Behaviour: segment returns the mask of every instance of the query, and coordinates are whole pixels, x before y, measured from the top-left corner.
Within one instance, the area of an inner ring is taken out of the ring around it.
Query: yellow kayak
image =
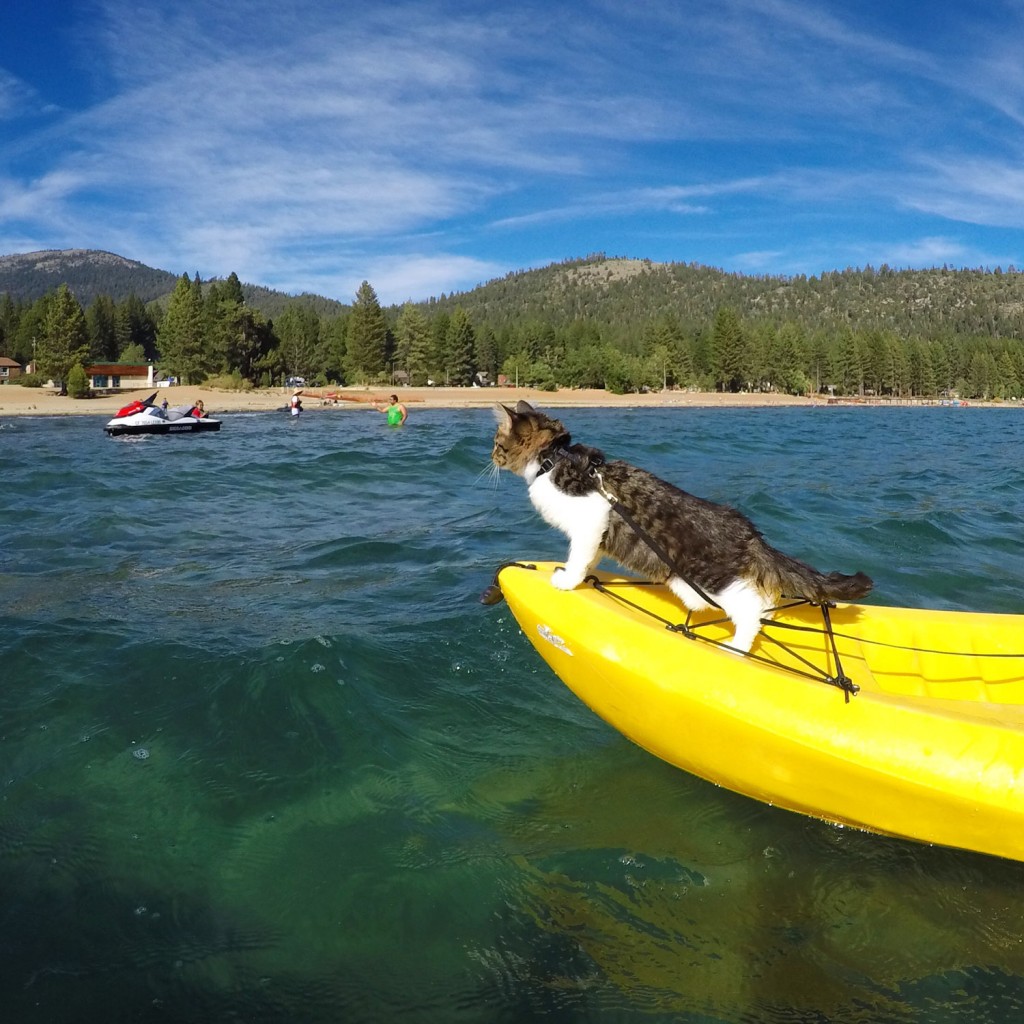
[[[555,563],[517,563],[500,569],[497,582],[521,628],[554,672],[596,713],[631,740],[667,762],[741,794],[800,813],[886,834],[1024,860],[1024,616],[852,605],[827,609],[798,603],[780,610],[746,657],[724,648],[732,629],[710,612],[690,617],[666,587],[602,572],[572,592],[562,592],[549,583]]]

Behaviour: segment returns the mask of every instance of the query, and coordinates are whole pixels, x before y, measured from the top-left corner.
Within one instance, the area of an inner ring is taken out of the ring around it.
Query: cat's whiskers
[[[482,478],[488,478],[485,482],[489,482],[492,490],[497,490],[499,485],[500,477],[500,468],[494,462],[489,462],[486,466],[481,469],[477,476],[478,481]]]

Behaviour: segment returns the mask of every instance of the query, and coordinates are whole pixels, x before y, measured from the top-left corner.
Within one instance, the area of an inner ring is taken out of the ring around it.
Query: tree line
[[[326,311],[301,298],[287,302],[273,320],[248,303],[235,273],[209,283],[183,273],[165,302],[144,303],[133,295],[118,303],[101,293],[83,309],[65,284],[29,304],[0,295],[0,351],[24,363],[35,361],[39,376],[65,382],[75,367],[96,363],[155,363],[162,374],[192,385],[213,379],[241,387],[276,385],[291,376],[303,376],[311,385],[391,383],[464,385],[506,377],[512,383],[550,389],[561,386],[603,388],[618,392],[676,387],[706,390],[889,395],[896,397],[927,397],[953,392],[974,399],[1019,399],[1024,391],[1024,344],[1018,336],[972,333],[899,331],[891,326],[855,326],[844,319],[811,325],[799,318],[739,311],[726,303],[684,320],[676,310],[636,309],[613,322],[583,313],[555,314],[552,302],[533,305],[518,318],[509,315],[508,304],[477,302],[473,308],[444,299],[383,309],[372,286],[364,280],[350,306]]]

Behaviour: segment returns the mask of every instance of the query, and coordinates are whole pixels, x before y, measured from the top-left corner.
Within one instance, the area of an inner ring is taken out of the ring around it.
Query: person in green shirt
[[[405,423],[408,414],[405,406],[398,401],[398,396],[394,394],[390,396],[390,404],[386,407],[374,406],[377,411],[387,415],[387,420],[389,425],[401,425]]]

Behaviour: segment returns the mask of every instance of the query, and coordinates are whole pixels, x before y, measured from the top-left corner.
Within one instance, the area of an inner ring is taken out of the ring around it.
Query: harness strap
[[[682,572],[662,546],[645,530],[641,527],[615,496],[607,489],[599,469],[604,461],[590,458],[588,472],[596,482],[598,491],[614,511],[654,553],[670,571],[697,594],[699,598],[712,607],[723,610],[720,605],[697,584],[691,580]],[[843,672],[828,610],[829,603],[820,603],[824,626],[822,631],[828,638],[836,671],[833,676],[822,672],[816,677],[843,690],[846,702],[859,691],[859,687]],[[729,645],[694,633],[689,626],[689,614],[686,623],[669,627],[693,639],[700,639],[734,651],[754,660],[767,660],[747,652],[737,651]],[[540,464],[538,475],[548,472],[556,465],[556,459],[570,457],[564,447],[557,446],[552,448]],[[792,656],[810,667],[815,667],[776,638],[767,636],[762,627],[761,633]],[[604,589],[594,577],[589,577],[600,589]],[[761,626],[768,624],[770,620],[761,619]]]
[[[606,487],[598,467],[602,465],[604,461],[590,458],[587,471],[596,482],[598,491],[611,507],[635,533],[675,575],[694,591],[698,596],[710,606],[721,610],[721,606],[715,601],[697,584],[688,578],[679,568],[661,545],[645,530],[636,521],[614,495]],[[557,459],[569,457],[565,447],[553,447],[545,458],[541,461],[538,476],[550,471],[556,465]]]
[[[616,498],[605,490],[600,474],[595,470],[593,474],[598,481],[600,494],[609,502],[611,507],[672,572],[700,597],[704,601],[712,607],[722,610],[720,605],[712,598],[697,584],[686,576],[678,567],[660,544],[643,529]]]
[[[621,503],[605,488],[603,480],[596,467],[591,467],[591,473],[598,483],[598,490],[611,506],[660,559],[673,572],[703,600],[712,606],[721,610],[721,606],[716,602],[701,588],[682,573],[661,546],[645,531],[635,521],[623,507]],[[859,687],[843,672],[839,654],[833,633],[827,603],[820,603],[824,626],[824,633],[828,637],[836,670],[834,676],[823,675],[823,680],[843,690],[846,702],[859,691]],[[775,638],[771,638],[773,642],[782,647],[790,654],[797,655]],[[748,652],[739,652],[749,657],[758,658]],[[766,620],[762,619],[760,625],[765,626]],[[762,635],[767,636],[762,629]]]

